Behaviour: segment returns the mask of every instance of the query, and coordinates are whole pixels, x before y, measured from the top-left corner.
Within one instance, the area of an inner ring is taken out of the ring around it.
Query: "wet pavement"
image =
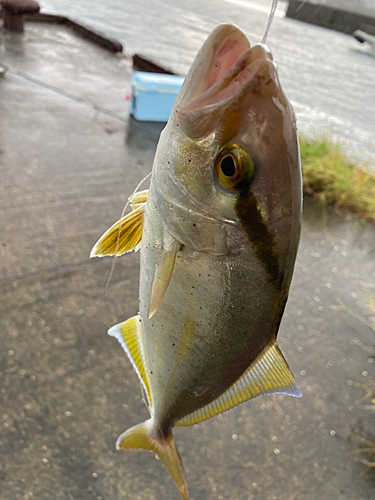
[[[79,102],[55,90],[31,81],[22,74],[10,71],[0,80],[0,389],[0,500],[87,500],[178,500],[178,492],[160,462],[153,455],[116,452],[115,440],[122,431],[148,417],[136,375],[117,341],[105,335],[108,327],[137,313],[138,271],[139,255],[133,254],[117,259],[113,278],[105,290],[112,260],[87,258],[96,239],[119,217],[126,200],[139,181],[150,171],[160,126],[138,124],[127,118],[127,103],[122,96],[129,83],[128,61],[98,49],[60,28],[28,25],[25,36],[5,36],[0,42],[0,60],[14,69],[84,100]],[[279,343],[305,396],[299,400],[282,396],[262,397],[196,426],[173,431],[186,471],[192,500],[258,500],[371,500],[375,494],[374,470],[365,475],[366,467],[357,461],[358,443],[353,433],[375,434],[375,413],[365,410],[361,401],[364,391],[355,384],[370,385],[375,376],[375,314],[373,302],[375,298],[375,227],[352,217],[344,217],[306,200],[301,245],[287,309],[279,332]],[[96,104],[118,114],[118,119],[95,108]]]
[[[296,112],[300,131],[306,136],[328,136],[339,143],[351,156],[356,165],[368,162],[369,168],[375,168],[375,95],[374,86],[366,82],[375,82],[375,57],[368,43],[361,44],[352,36],[284,17],[288,2],[280,0],[267,40],[278,68],[281,83]],[[128,50],[155,59],[180,74],[186,74],[196,54],[209,34],[221,22],[233,22],[243,29],[253,45],[262,39],[272,4],[271,0],[160,0],[142,0],[123,2],[116,0],[90,0],[78,0],[61,2],[61,0],[43,0],[43,9],[82,20],[120,40]],[[350,3],[357,6],[359,0]]]

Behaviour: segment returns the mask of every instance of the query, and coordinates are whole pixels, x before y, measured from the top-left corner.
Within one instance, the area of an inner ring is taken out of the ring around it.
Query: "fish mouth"
[[[186,78],[174,108],[176,121],[190,138],[197,140],[206,137],[217,127],[219,118],[224,116],[226,111],[230,110],[234,111],[245,103],[243,97],[248,91],[263,93],[262,88],[268,86],[266,94],[277,94],[277,76],[276,69],[272,61],[272,54],[266,45],[258,44],[251,48],[248,40],[244,33],[236,26],[231,24],[219,25],[209,37],[198,54]]]

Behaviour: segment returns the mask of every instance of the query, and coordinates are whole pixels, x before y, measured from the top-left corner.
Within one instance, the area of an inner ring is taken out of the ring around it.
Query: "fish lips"
[[[222,25],[226,32],[225,40],[220,44],[213,44],[214,49],[210,59],[210,64],[204,68],[199,64],[194,63],[187,77],[186,88],[183,88],[174,108],[174,119],[188,137],[194,140],[201,140],[209,135],[216,129],[220,128],[220,124],[230,113],[232,120],[231,128],[238,128],[242,117],[251,112],[257,101],[261,98],[267,98],[278,97],[280,89],[276,67],[272,61],[272,54],[265,44],[258,44],[251,48],[243,32],[233,25]],[[202,51],[197,55],[197,60],[206,55],[203,46]],[[205,43],[211,47],[210,40],[214,33]]]

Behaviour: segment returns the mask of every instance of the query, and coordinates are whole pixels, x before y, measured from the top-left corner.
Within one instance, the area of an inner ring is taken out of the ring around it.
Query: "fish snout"
[[[203,139],[219,128],[221,123],[225,120],[227,115],[236,113],[237,117],[245,117],[255,109],[259,109],[259,102],[278,96],[280,87],[278,81],[276,66],[273,62],[272,55],[267,46],[263,44],[258,44],[249,49],[234,62],[224,75],[220,75],[218,80],[214,81],[210,79],[211,86],[206,89],[203,93],[195,94],[193,99],[189,101],[183,100],[175,109],[175,120],[187,136],[195,141]]]

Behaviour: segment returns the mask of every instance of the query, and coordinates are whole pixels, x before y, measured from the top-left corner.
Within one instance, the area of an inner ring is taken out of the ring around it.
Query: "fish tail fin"
[[[170,428],[164,433],[162,432],[158,433],[154,431],[153,420],[151,419],[129,429],[119,436],[116,445],[117,449],[127,449],[153,451],[160,458],[171,475],[180,493],[182,500],[188,500],[189,497],[186,479],[183,466]]]

